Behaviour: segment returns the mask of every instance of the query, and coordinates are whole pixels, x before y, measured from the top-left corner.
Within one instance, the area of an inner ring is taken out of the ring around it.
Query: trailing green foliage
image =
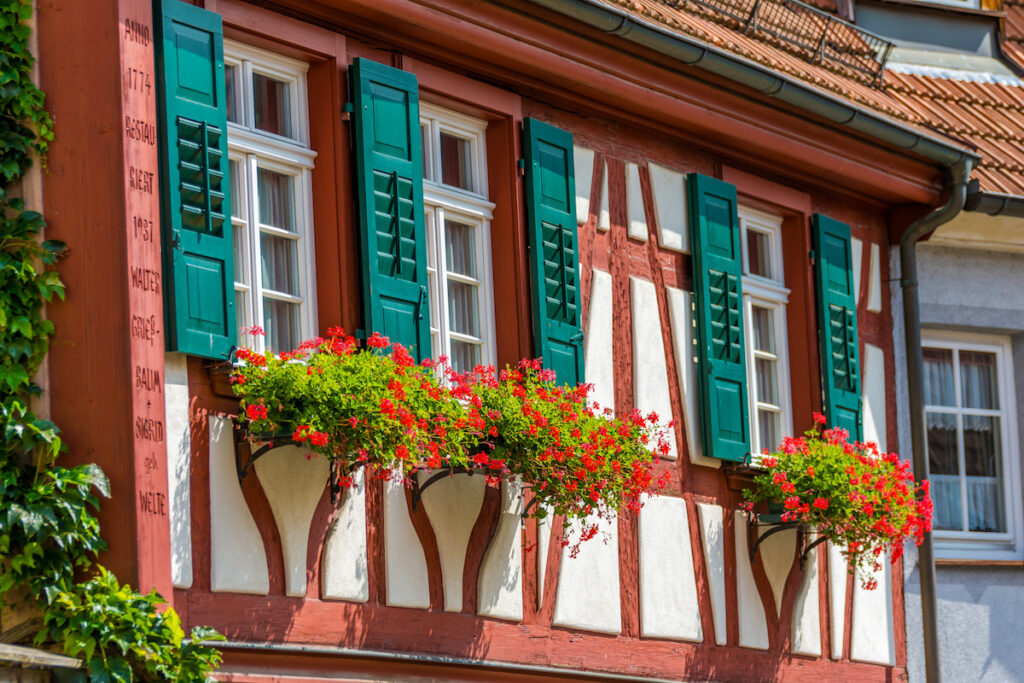
[[[219,662],[220,653],[197,642],[220,638],[210,629],[195,629],[186,643],[179,618],[172,609],[160,609],[164,601],[155,592],[144,596],[118,580],[94,560],[104,547],[96,514],[100,496],[109,496],[108,480],[97,465],[59,466],[56,461],[66,449],[56,425],[33,414],[30,400],[42,393],[32,379],[47,354],[55,329],[43,316],[43,304],[64,295],[64,286],[51,267],[65,250],[61,243],[37,240],[45,222],[39,213],[25,209],[22,200],[9,192],[18,186],[37,154],[41,158],[53,137],[50,117],[43,107],[43,94],[31,81],[32,58],[29,49],[30,0],[0,0],[0,435],[0,611],[27,595],[43,611],[43,626],[36,638],[37,644],[56,643],[68,654],[84,658],[90,681],[202,681]]]
[[[219,652],[197,643],[219,637],[213,629],[196,627],[191,632],[191,642],[185,642],[185,635],[179,618],[173,609],[158,611],[163,600],[155,591],[144,595],[121,583],[105,568],[99,567],[94,578],[77,586],[77,590],[57,595],[45,617],[46,633],[53,640],[64,643],[65,653],[74,656],[84,656],[91,679],[96,682],[117,681],[202,681],[209,670],[219,662]]]

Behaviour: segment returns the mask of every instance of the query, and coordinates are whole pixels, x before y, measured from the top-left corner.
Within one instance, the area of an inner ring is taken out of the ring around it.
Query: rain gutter
[[[1017,195],[983,192],[978,189],[978,184],[976,179],[969,184],[964,211],[979,212],[993,216],[1024,217],[1024,197]]]
[[[916,244],[939,227],[948,222],[963,209],[967,199],[968,180],[974,160],[969,159],[948,168],[948,195],[946,203],[912,223],[903,234],[900,243],[901,285],[902,291],[905,334],[905,352],[907,361],[909,404],[913,465],[918,480],[929,478],[928,463],[925,451],[925,421],[923,395],[923,363],[916,255]],[[926,676],[927,683],[941,683],[936,607],[936,584],[932,533],[928,530],[919,549],[918,567],[920,578]]]
[[[890,146],[920,155],[947,168],[977,156],[970,151],[892,120],[867,108],[855,104],[837,95],[828,94],[798,80],[779,73],[770,68],[703,42],[598,0],[531,0],[531,2],[606,33],[623,39],[719,77],[727,79]]]

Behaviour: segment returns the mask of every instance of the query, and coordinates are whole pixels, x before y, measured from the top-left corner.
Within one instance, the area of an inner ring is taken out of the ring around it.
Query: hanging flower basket
[[[848,432],[840,428],[825,429],[825,417],[815,412],[815,428],[798,438],[786,437],[776,452],[764,455],[759,464],[762,469],[753,477],[754,488],[742,490],[746,502],[740,505],[753,515],[756,505],[765,503],[782,508],[779,523],[797,525],[806,530],[813,530],[836,545],[847,558],[850,571],[859,573],[864,587],[870,589],[878,586],[872,572],[881,569],[880,556],[887,551],[894,563],[901,557],[905,541],[913,538],[919,546],[932,523],[932,506],[928,481],[916,482],[909,462],[900,460],[896,453],[880,453],[875,443],[850,442]]]
[[[455,374],[444,359],[417,364],[405,348],[375,333],[362,346],[338,328],[330,328],[328,336],[303,342],[297,350],[278,354],[239,349],[230,381],[242,404],[238,422],[250,440],[279,444],[289,442],[330,459],[337,473],[334,483],[343,488],[351,485],[352,468],[369,466],[380,478],[398,476],[415,488],[417,470],[481,471],[493,487],[505,476],[518,476],[537,500],[529,506],[529,516],[564,515],[568,523],[581,523],[592,514],[608,516],[623,508],[639,509],[643,493],[667,480],[654,481],[653,466],[668,449],[655,414],[643,416],[637,411],[615,419],[601,412],[586,399],[591,386],[557,386],[553,373],[532,359],[498,372],[491,366],[480,366],[466,374]]]

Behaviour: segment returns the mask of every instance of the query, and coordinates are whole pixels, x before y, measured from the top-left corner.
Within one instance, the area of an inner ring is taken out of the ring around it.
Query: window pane
[[[458,282],[448,281],[449,329],[454,332],[476,337],[480,337],[478,307],[476,286]]]
[[[961,382],[963,406],[968,408],[989,409],[999,409],[999,404],[997,392],[996,361],[995,354],[984,352],[960,351],[960,358]]]
[[[476,344],[453,340],[451,344],[452,348],[451,357],[451,363],[454,370],[459,373],[469,372],[480,363],[480,346]]]
[[[429,143],[429,126],[421,123],[420,128],[422,151],[422,161],[424,180],[433,181],[433,169],[431,147]]]
[[[772,360],[760,358],[755,358],[755,364],[756,398],[758,402],[778,405],[777,374],[777,363]]]
[[[930,405],[956,407],[953,371],[953,352],[948,349],[924,348],[923,353],[924,366],[925,404]]]
[[[472,185],[471,147],[470,140],[457,137],[443,131],[440,135],[440,146],[442,177],[441,182],[446,185],[457,187],[469,191],[476,190]]]
[[[936,528],[962,530],[962,512],[960,500],[960,482],[958,461],[956,416],[936,413],[926,413],[926,421],[930,476],[934,506],[934,523]]]
[[[265,169],[259,167],[257,178],[257,189],[259,197],[259,221],[264,224],[290,231],[295,231],[295,214],[294,177]]]
[[[978,416],[963,416],[964,456],[968,504],[969,530],[974,531],[999,532],[1005,531],[1003,515],[999,426],[999,418]]]
[[[251,313],[249,299],[249,293],[244,291],[235,291],[236,315],[236,323],[239,330],[244,328],[251,327]],[[238,343],[244,345],[245,340],[243,340]],[[253,342],[249,338],[248,343]]]
[[[241,98],[239,97],[240,73],[240,68],[236,65],[225,65],[226,97],[226,106],[227,120],[236,123],[243,124],[242,115]]]
[[[471,277],[477,277],[475,238],[475,230],[473,226],[464,224],[451,220],[445,220],[445,226],[447,270]]]
[[[774,277],[771,266],[771,245],[769,235],[752,229],[747,229],[747,245],[748,265],[750,274],[770,278]]]
[[[947,414],[927,412],[926,417],[929,463],[929,472],[936,474],[958,475],[959,471],[957,447],[957,433],[956,416]]]
[[[297,251],[298,243],[294,240],[261,233],[262,288],[268,289],[296,296],[300,295],[298,284]]]
[[[775,354],[773,318],[773,310],[757,306],[752,306],[753,339],[754,349]]]
[[[773,452],[779,445],[781,440],[780,435],[781,430],[780,425],[780,415],[774,412],[759,409],[757,412],[759,439],[759,443],[761,450],[767,449],[769,452]]]
[[[267,132],[288,137],[293,137],[292,131],[290,107],[290,84],[257,73],[253,75],[253,87],[255,122],[255,127]]]
[[[237,160],[230,160],[229,164],[231,211],[233,217],[242,218],[246,217],[246,201],[244,187],[244,176],[243,165]]]
[[[248,249],[247,230],[247,226],[243,224],[235,224],[233,227],[234,239],[234,281],[249,285],[249,274],[247,264]]]
[[[289,351],[297,347],[299,341],[299,305],[263,297],[264,317],[263,325],[266,336],[266,343],[269,349],[276,352]]]

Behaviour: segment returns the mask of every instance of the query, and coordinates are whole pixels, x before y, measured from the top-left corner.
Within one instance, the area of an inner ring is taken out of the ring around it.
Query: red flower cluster
[[[665,429],[655,414],[643,416],[638,410],[617,419],[596,411],[587,399],[591,386],[557,386],[554,373],[535,358],[499,371],[483,364],[463,374],[453,372],[446,358],[417,364],[408,350],[376,332],[367,339],[364,349],[340,328],[329,328],[326,336],[307,340],[292,352],[259,354],[239,349],[233,379],[235,393],[242,397],[249,432],[258,438],[288,432],[294,441],[341,464],[345,474],[355,466],[369,465],[381,477],[396,472],[410,482],[419,468],[482,468],[489,484],[496,487],[505,476],[520,478],[539,500],[531,514],[560,514],[578,522],[594,514],[609,515],[620,508],[639,509],[644,491],[667,484],[667,478],[655,481],[652,467],[669,450]],[[342,473],[338,482],[350,485],[352,477]]]
[[[873,558],[888,550],[894,563],[902,555],[905,541],[913,538],[918,545],[922,542],[924,533],[931,528],[933,511],[928,481],[916,482],[909,462],[903,461],[894,453],[880,453],[875,443],[850,442],[847,430],[839,428],[824,429],[824,416],[814,413],[815,429],[798,438],[785,437],[777,452],[760,460],[763,471],[755,476],[756,490],[743,492],[747,500],[745,509],[753,510],[753,504],[763,501],[781,503],[784,510],[782,521],[808,523],[843,549],[850,561],[851,571],[861,568],[863,585],[867,588],[874,581],[867,572],[877,564]]]

